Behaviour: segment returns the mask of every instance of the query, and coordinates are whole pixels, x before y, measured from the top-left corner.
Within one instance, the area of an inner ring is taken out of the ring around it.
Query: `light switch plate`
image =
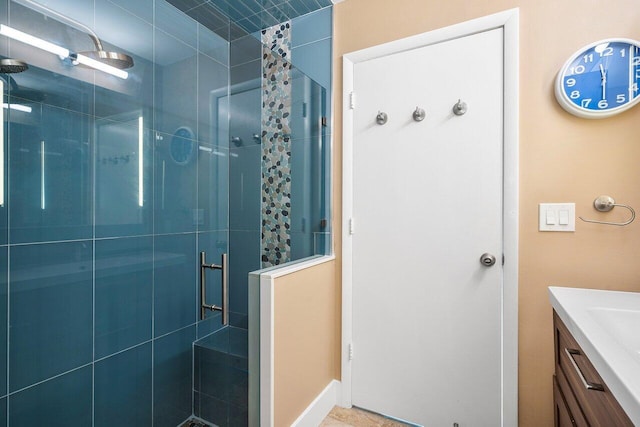
[[[539,203],[539,231],[548,231],[571,232],[575,232],[575,203]]]

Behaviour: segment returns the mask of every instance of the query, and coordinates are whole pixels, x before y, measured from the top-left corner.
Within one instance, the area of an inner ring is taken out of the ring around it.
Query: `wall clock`
[[[629,39],[619,38],[612,38],[595,42],[580,49],[571,56],[560,70],[556,79],[555,90],[556,97],[561,106],[570,113],[583,118],[604,118],[620,113],[632,107],[640,101],[640,42]]]

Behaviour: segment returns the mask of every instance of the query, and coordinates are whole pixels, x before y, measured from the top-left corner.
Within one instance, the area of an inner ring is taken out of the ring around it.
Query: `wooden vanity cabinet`
[[[555,356],[554,399],[555,427],[562,427],[587,427],[630,427],[634,426],[609,389],[555,311],[554,312]]]

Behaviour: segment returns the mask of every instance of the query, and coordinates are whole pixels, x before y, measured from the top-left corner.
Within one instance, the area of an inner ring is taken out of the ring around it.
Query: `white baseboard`
[[[332,380],[327,386],[314,400],[296,420],[292,423],[292,427],[317,427],[331,411],[334,406],[339,404],[341,385],[340,381]]]

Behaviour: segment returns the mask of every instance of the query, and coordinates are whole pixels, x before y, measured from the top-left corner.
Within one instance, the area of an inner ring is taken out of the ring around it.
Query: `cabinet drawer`
[[[554,311],[554,320],[556,335],[555,351],[556,363],[556,371],[564,374],[567,384],[580,408],[588,425],[593,426],[609,427],[613,426],[620,427],[633,427],[633,425],[587,357]],[[567,392],[565,396],[571,394]]]
[[[572,422],[575,427],[589,427],[589,424],[587,423],[581,408],[572,391],[563,372],[558,370],[554,379],[561,394],[565,404],[571,416]]]
[[[559,387],[557,382],[556,375],[553,378],[554,404],[555,408],[554,419],[555,427],[572,427],[576,426],[576,424],[569,408],[565,400],[564,396]]]

